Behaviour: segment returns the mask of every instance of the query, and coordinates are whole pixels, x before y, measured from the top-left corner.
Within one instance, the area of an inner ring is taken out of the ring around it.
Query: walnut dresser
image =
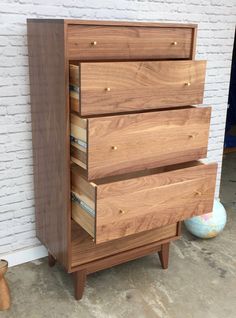
[[[207,156],[208,137],[211,112],[210,107],[195,107],[203,101],[206,61],[195,61],[195,53],[197,26],[186,24],[135,23],[126,22],[29,19],[28,24],[28,35],[33,141],[35,199],[37,236],[48,249],[49,266],[58,261],[68,273],[74,273],[76,299],[81,299],[88,274],[158,251],[162,267],[167,268],[170,242],[180,237],[181,220],[212,211],[217,167],[215,163],[205,164],[198,160]]]

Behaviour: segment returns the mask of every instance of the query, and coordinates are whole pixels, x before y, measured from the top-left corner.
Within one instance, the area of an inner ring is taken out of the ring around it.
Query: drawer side
[[[94,184],[90,183],[77,171],[78,169],[72,165],[71,170],[71,182],[72,184],[71,188],[72,210],[72,219],[77,223],[83,228],[93,237],[95,236],[95,224],[96,204],[95,200],[96,194],[96,187]]]
[[[70,101],[70,105],[71,111],[77,112],[80,113],[80,99],[81,95],[80,88],[80,69],[79,65],[74,64],[70,64],[69,67],[69,88],[70,94],[69,92]]]
[[[71,113],[71,126],[70,124],[71,130],[70,134],[71,148],[71,161],[75,163],[85,169],[87,169],[87,153],[88,149],[87,144],[87,120],[82,118],[81,118],[75,114]]]

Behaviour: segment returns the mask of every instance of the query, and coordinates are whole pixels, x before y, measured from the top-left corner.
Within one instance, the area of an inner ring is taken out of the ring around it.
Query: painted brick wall
[[[197,46],[197,59],[208,59],[205,96],[204,103],[213,107],[209,149],[209,159],[219,163],[219,169],[217,183],[217,196],[219,188],[226,112],[234,31],[236,22],[236,0],[139,0],[103,0],[97,1],[63,0],[0,0],[0,155],[0,255],[40,244],[35,237],[35,229],[34,202],[32,172],[32,150],[30,104],[27,52],[26,23],[26,18],[70,18],[93,19],[154,21],[199,23],[199,28]]]

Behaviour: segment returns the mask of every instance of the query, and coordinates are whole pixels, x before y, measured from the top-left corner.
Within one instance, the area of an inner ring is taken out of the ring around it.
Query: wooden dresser
[[[54,265],[56,260],[70,273],[75,273],[75,295],[78,300],[82,297],[87,275],[94,272],[158,251],[162,267],[168,268],[169,242],[180,237],[180,222],[184,219],[212,211],[217,165],[203,163],[197,160],[206,157],[211,113],[211,108],[193,106],[203,102],[206,62],[194,60],[195,53],[197,25],[146,23],[29,19],[28,24],[28,36],[33,140],[35,200],[37,236],[49,251],[49,265]]]

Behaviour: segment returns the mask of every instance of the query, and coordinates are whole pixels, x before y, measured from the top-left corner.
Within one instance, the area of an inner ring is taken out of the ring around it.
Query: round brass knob
[[[194,136],[195,135],[191,134],[187,136],[190,138],[194,138]]]
[[[119,211],[120,214],[125,214],[125,211],[121,209]]]
[[[190,86],[191,84],[191,82],[187,82],[186,81],[185,86]]]
[[[116,146],[112,146],[111,149],[113,150],[117,150],[119,148]]]
[[[92,46],[96,46],[97,45],[97,41],[95,41],[91,42],[91,44]]]
[[[198,197],[199,196],[202,194],[200,191],[195,191],[195,193]]]
[[[111,91],[111,89],[112,88],[108,87],[105,89],[107,92]]]
[[[175,41],[171,43],[173,44],[171,45],[175,46],[179,43],[176,41]]]

